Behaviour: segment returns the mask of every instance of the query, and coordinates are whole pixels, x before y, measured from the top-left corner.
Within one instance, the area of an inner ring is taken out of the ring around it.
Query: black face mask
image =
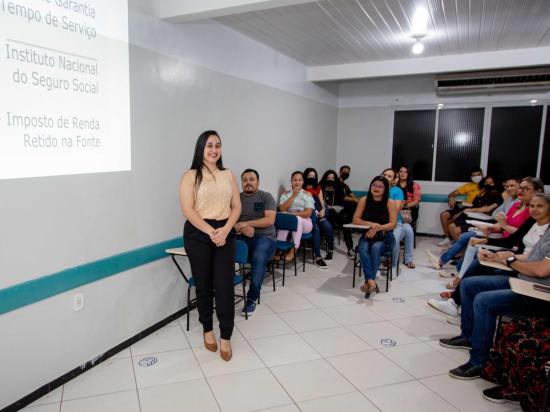
[[[345,181],[349,176],[349,173],[343,172],[340,175],[341,179]]]
[[[333,187],[335,183],[335,181],[333,180],[326,180],[326,186],[329,187]]]
[[[317,187],[318,184],[317,179],[318,178],[313,178],[309,177],[305,179],[305,184],[306,186],[310,186]]]

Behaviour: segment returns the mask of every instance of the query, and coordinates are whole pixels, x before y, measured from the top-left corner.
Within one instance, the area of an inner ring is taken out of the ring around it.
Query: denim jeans
[[[492,344],[496,326],[496,319],[498,315],[511,316],[546,316],[550,307],[550,303],[542,300],[527,297],[513,292],[510,288],[508,276],[493,275],[472,277],[463,280],[460,285],[462,295],[461,336],[471,340],[472,347],[470,354],[470,362],[476,365],[483,366],[487,359]]]
[[[328,250],[333,252],[334,248],[334,243],[333,228],[331,224],[327,218],[323,218],[322,220],[317,222],[313,224],[312,234],[313,238],[312,237],[313,249],[315,257],[321,257],[321,232],[323,232],[327,238],[328,242]]]
[[[365,238],[364,234],[361,235],[358,245],[358,251],[364,275],[366,281],[370,279],[374,280],[379,267],[382,254],[393,250],[395,240],[392,232],[388,231],[383,241],[375,241]]]
[[[477,254],[481,246],[477,245],[472,246],[468,245],[466,249],[464,256],[459,263],[461,263],[456,267],[460,270],[459,277],[462,278],[471,265],[477,258]]]
[[[395,245],[393,249],[393,263],[394,267],[397,267],[399,262],[400,242],[404,237],[404,247],[405,253],[404,260],[405,264],[413,262],[414,234],[412,226],[408,223],[398,223],[396,227],[393,229],[393,233],[395,240]]]
[[[461,234],[458,240],[456,240],[452,246],[444,253],[440,256],[440,264],[444,264],[451,260],[453,257],[467,247],[469,241],[472,237],[476,236],[475,232],[469,232],[469,231]]]
[[[490,276],[506,276],[504,277],[516,276],[516,273],[494,268],[487,266],[481,264],[475,255],[474,258],[468,269],[465,272],[461,279],[466,279],[471,277]],[[452,294],[452,298],[459,307],[462,303],[461,289],[459,286]]]
[[[266,270],[267,263],[274,255],[276,242],[274,238],[267,236],[256,235],[251,238],[246,236],[240,236],[237,238],[247,243],[248,249],[248,261],[252,263],[251,276],[251,281],[247,295],[247,303],[254,303],[259,297]]]

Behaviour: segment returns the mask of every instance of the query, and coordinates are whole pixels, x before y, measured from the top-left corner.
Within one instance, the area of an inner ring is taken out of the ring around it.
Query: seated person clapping
[[[303,189],[304,179],[301,171],[294,171],[291,176],[291,180],[292,190],[282,195],[280,199],[279,206],[280,211],[292,214],[296,216],[298,220],[298,224],[297,231],[291,233],[295,247],[288,252],[284,258],[288,261],[294,259],[295,250],[299,249],[301,238],[303,233],[310,233],[313,227],[311,219],[311,215],[315,207],[313,197]],[[289,234],[289,230],[277,230],[277,240],[286,241]]]

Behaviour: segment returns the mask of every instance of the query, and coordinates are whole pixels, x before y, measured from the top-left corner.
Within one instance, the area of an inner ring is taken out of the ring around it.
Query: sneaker
[[[325,258],[323,259],[326,260],[332,260],[333,258],[333,253],[332,251],[328,251],[326,254]]]
[[[428,257],[428,258],[432,265],[436,270],[440,270],[441,268],[439,258],[436,257],[431,251],[427,250],[426,253]]]
[[[450,245],[451,242],[449,238],[445,237],[441,242],[437,243],[437,246],[444,247]]]
[[[504,398],[503,391],[503,386],[496,386],[494,387],[483,390],[482,394],[483,398],[484,398],[492,402],[501,404],[506,403],[519,404],[519,401]]]
[[[450,316],[449,315],[446,319],[447,323],[459,326],[461,325],[461,317],[459,316],[454,317]]]
[[[428,305],[450,316],[455,317],[459,315],[459,311],[458,306],[453,299],[443,300],[437,300],[432,298],[428,301]]]
[[[249,315],[247,316],[252,316],[253,312],[254,313],[256,306],[257,305],[253,302],[250,302],[246,304],[245,308],[243,308],[241,314],[242,316],[246,316],[247,313]]]
[[[321,258],[317,258],[315,261],[316,266],[320,268],[321,269],[327,269],[328,266],[325,261]]]
[[[481,366],[473,364],[469,362],[449,371],[449,375],[455,378],[465,380],[470,380],[482,377],[481,376],[482,368]]]
[[[456,272],[444,270],[440,270],[439,272],[438,270],[438,275],[443,278],[452,278],[457,276]]]
[[[464,349],[469,350],[472,348],[471,344],[469,340],[459,335],[455,337],[451,338],[443,338],[439,340],[439,344],[442,346],[449,348],[456,349]]]

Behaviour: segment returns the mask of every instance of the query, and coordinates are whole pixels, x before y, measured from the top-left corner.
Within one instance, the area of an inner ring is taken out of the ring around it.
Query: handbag
[[[400,210],[400,214],[402,221],[403,224],[411,223],[412,221],[412,214],[410,209],[406,206]]]

